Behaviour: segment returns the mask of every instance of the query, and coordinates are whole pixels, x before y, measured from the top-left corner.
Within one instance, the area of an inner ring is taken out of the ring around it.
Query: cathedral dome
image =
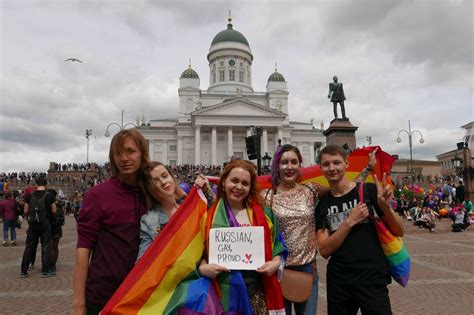
[[[270,75],[268,79],[268,82],[272,81],[276,81],[285,82],[285,79],[281,73],[279,73],[276,69],[275,72]]]
[[[247,46],[249,46],[249,44],[247,40],[243,34],[238,31],[234,30],[231,22],[232,20],[229,16],[227,27],[227,29],[220,32],[216,35],[212,41],[211,46],[223,42],[236,42],[241,43]]]
[[[196,71],[191,68],[191,65],[189,65],[188,69],[187,69],[181,74],[180,78],[186,78],[199,79],[199,76]]]

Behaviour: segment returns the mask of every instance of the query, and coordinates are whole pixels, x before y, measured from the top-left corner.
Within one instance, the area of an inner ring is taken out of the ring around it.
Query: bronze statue
[[[346,99],[343,89],[343,84],[338,82],[338,77],[334,75],[333,80],[334,82],[329,83],[329,88],[328,97],[333,104],[333,108],[334,114],[335,119],[338,119],[337,108],[337,103],[339,103],[341,107],[342,119],[348,120],[346,119],[348,119],[345,114],[345,111],[344,102]]]

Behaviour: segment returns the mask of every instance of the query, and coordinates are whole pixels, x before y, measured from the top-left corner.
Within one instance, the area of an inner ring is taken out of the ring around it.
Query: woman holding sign
[[[279,235],[278,226],[274,219],[271,209],[262,207],[259,191],[256,186],[256,168],[251,162],[243,160],[235,160],[228,163],[224,169],[219,182],[217,200],[209,211],[205,230],[206,240],[206,255],[199,267],[200,274],[212,279],[220,292],[221,302],[225,312],[237,312],[243,314],[266,314],[270,311],[284,312],[284,305],[280,285],[275,272],[279,269],[281,261],[286,254],[286,249]],[[210,229],[219,228],[245,227],[246,226],[262,226],[264,231],[264,249],[265,263],[254,270],[230,270],[220,265],[207,263],[209,251],[209,235]]]
[[[285,296],[285,308],[287,314],[291,314],[293,306],[297,315],[304,314],[316,315],[318,288],[318,278],[316,264],[317,244],[316,246],[314,213],[316,205],[321,195],[325,195],[329,189],[313,183],[301,184],[299,182],[302,157],[298,148],[289,144],[285,144],[276,150],[272,163],[272,189],[263,190],[262,194],[266,205],[271,207],[279,224],[284,239],[288,249],[288,258],[285,264],[285,268],[293,271],[283,272],[282,286],[286,292],[293,293],[297,292],[302,296],[294,297]],[[356,180],[365,180],[375,164],[375,149],[370,155],[370,162]],[[313,275],[313,278],[306,276],[301,279],[301,274],[292,272],[297,271]],[[301,288],[302,282],[309,282],[306,286],[306,295]],[[291,283],[296,281],[299,287],[293,290]]]

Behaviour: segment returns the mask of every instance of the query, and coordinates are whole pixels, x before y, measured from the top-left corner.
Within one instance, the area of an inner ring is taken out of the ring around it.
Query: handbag
[[[284,298],[292,302],[303,302],[309,299],[312,290],[314,279],[313,274],[308,273],[285,268],[283,272],[282,280],[280,284]]]
[[[385,223],[372,214],[368,216],[374,224],[376,229],[378,238],[385,256],[387,260],[389,268],[389,272],[392,278],[403,287],[407,286],[409,280],[411,265],[410,259],[402,238],[394,236],[385,225]],[[360,202],[364,202],[364,184],[362,181],[359,185],[359,198]]]

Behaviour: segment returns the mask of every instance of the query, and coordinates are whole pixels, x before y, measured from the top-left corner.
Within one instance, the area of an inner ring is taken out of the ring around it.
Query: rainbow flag
[[[408,284],[411,268],[411,262],[402,238],[394,236],[387,228],[384,222],[372,215],[369,216],[373,222],[377,231],[377,235],[388,264],[391,277],[398,283],[404,287]],[[359,188],[359,200],[364,203],[364,183],[360,183]]]
[[[345,175],[353,181],[365,167],[369,160],[369,153],[378,148],[376,155],[376,159],[377,163],[373,172],[381,181],[383,173],[386,173],[389,181],[390,181],[389,175],[395,158],[391,155],[385,152],[378,146],[372,146],[354,150],[349,156],[348,159],[349,165]],[[323,175],[319,165],[315,165],[301,169],[301,183],[306,183],[310,182],[319,184],[327,187],[329,184]],[[271,179],[270,175],[261,175],[263,176],[258,176],[257,181],[260,189],[271,188]],[[207,177],[211,183],[217,184],[219,179],[218,177]],[[365,182],[374,182],[372,175],[369,175]]]
[[[378,219],[373,219],[382,248],[388,262],[390,274],[395,281],[404,287],[406,287],[408,283],[410,275],[411,263],[408,253],[401,237],[396,237],[388,230],[383,222]]]
[[[7,182],[0,182],[0,192],[7,191],[9,189],[10,181],[5,181]]]
[[[201,259],[204,249],[205,238],[203,233],[206,220],[207,206],[207,201],[203,193],[194,187],[178,210],[135,266],[117,290],[101,312],[101,314],[175,314],[179,309],[183,315],[188,307],[192,311],[205,313],[214,307],[218,308],[218,298],[208,280],[200,277],[196,270],[196,265]],[[195,295],[202,292],[206,293],[199,297]]]

